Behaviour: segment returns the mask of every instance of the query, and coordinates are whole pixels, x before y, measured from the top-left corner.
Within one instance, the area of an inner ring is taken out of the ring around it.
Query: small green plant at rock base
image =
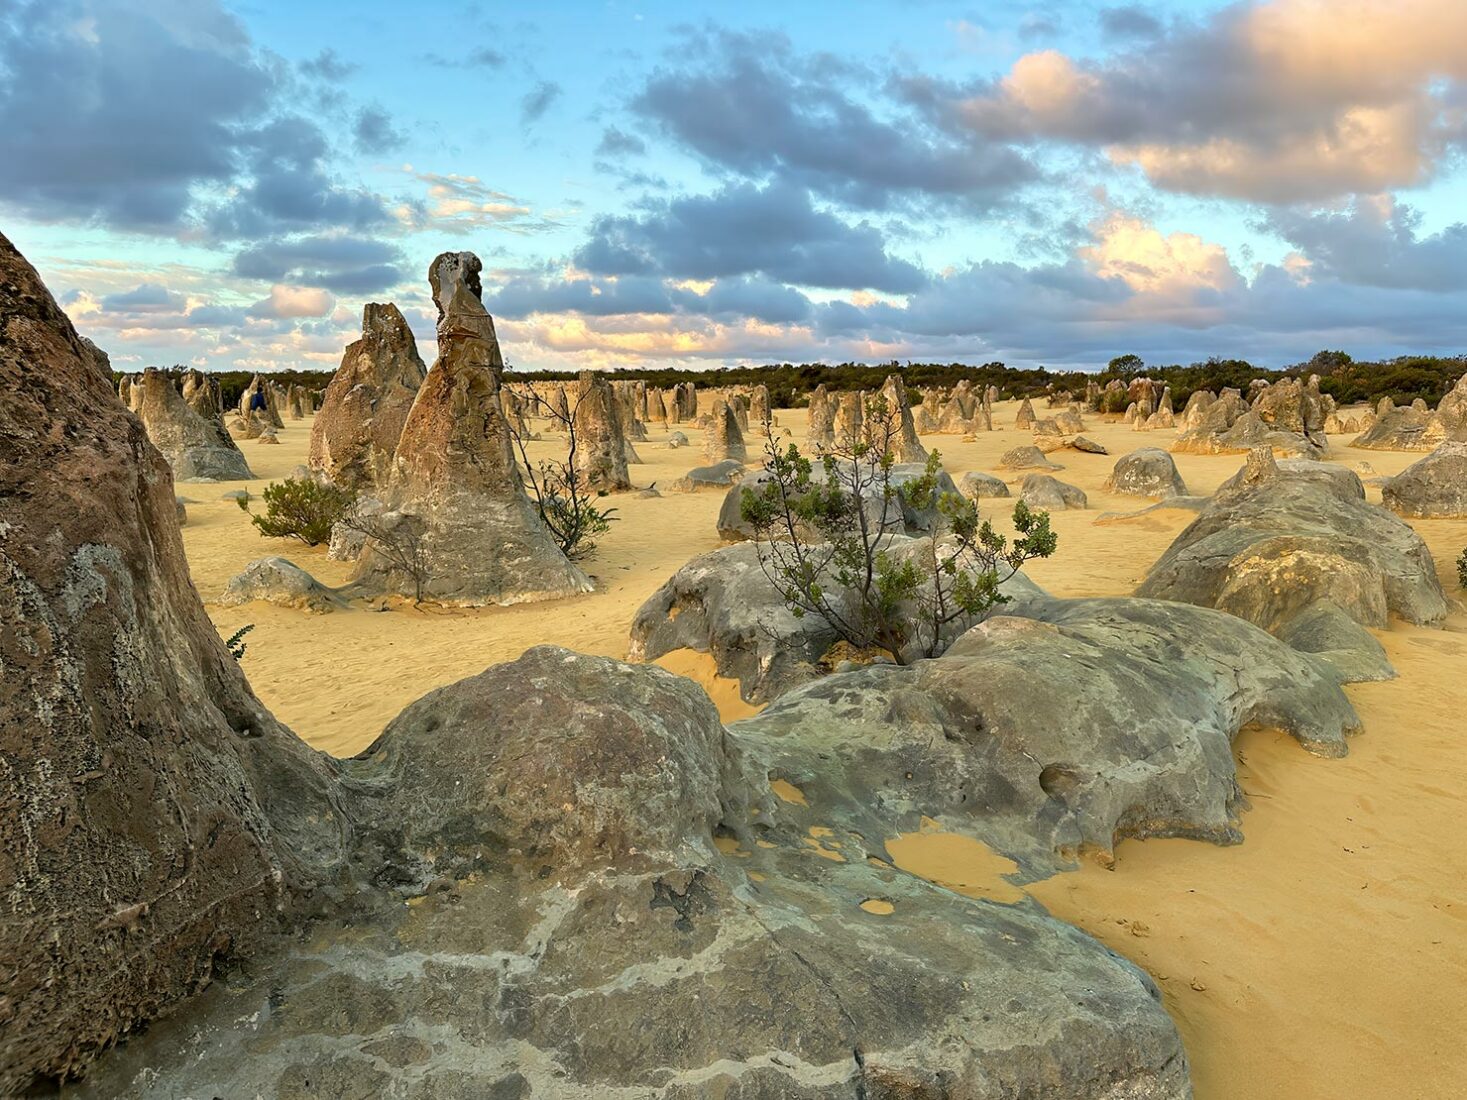
[[[1012,541],[979,517],[976,504],[957,494],[939,492],[940,454],[931,452],[922,475],[898,488],[892,477],[895,433],[901,418],[888,416],[883,399],[868,401],[861,437],[844,439],[820,456],[823,477],[815,476],[816,465],[793,444],[782,447],[766,425],[766,484],[742,492],[741,516],[754,530],[760,566],[794,616],[819,615],[841,639],[859,649],[882,647],[899,663],[939,654],[955,629],[964,629],[1007,600],[999,588],[1029,560],[1050,557],[1058,544],[1047,513],[1031,511],[1021,500],[1014,507]],[[883,519],[899,496],[916,511],[936,511],[932,537],[907,543],[900,523]]]
[[[1460,587],[1467,588],[1467,549],[1464,550],[1457,560],[1457,570]]]
[[[266,537],[293,537],[313,546],[329,541],[332,526],[347,515],[355,501],[355,493],[312,480],[287,479],[269,485],[261,492],[266,512],[262,515],[251,513],[251,521]],[[240,507],[248,512],[249,497],[240,500]]]
[[[231,656],[237,661],[241,660],[247,649],[247,644],[243,641],[244,637],[254,629],[254,623],[244,625],[234,632],[225,642],[227,648]]]

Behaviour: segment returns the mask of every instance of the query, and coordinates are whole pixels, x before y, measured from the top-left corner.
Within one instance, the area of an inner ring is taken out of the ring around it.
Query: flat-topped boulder
[[[1001,469],[1012,470],[1037,469],[1054,470],[1064,468],[1049,461],[1044,452],[1037,446],[1031,444],[1018,446],[1003,453],[999,458],[998,465]]]
[[[1241,728],[1256,722],[1286,732],[1314,754],[1339,756],[1361,724],[1337,680],[1324,666],[1234,616],[1181,604],[1139,599],[1059,599],[1025,593],[959,638],[940,657],[907,667],[877,665],[824,677],[784,693],[760,714],[729,727],[761,768],[795,786],[841,834],[867,837],[866,853],[892,859],[873,839],[916,831],[925,817],[984,843],[1031,875],[1045,875],[1091,852],[1107,858],[1126,837],[1184,837],[1221,843],[1239,842],[1243,806],[1231,745]]]
[[[1059,511],[1069,509],[1084,509],[1088,507],[1088,496],[1078,487],[1058,480],[1047,474],[1029,474],[1022,480],[1018,494],[1019,499],[1032,508],[1049,511]]]

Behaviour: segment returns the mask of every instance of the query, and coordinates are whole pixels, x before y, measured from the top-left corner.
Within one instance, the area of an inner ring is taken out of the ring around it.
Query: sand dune
[[[1112,870],[1091,865],[1024,888],[1028,895],[1147,969],[1157,978],[1188,1047],[1199,1098],[1443,1097],[1467,1094],[1467,859],[1455,835],[1467,812],[1467,757],[1460,732],[1467,709],[1467,615],[1456,609],[1443,631],[1396,626],[1379,634],[1401,678],[1347,688],[1367,728],[1343,760],[1316,759],[1269,730],[1247,731],[1237,745],[1241,781],[1250,801],[1242,845],[1224,848],[1188,841],[1125,841]],[[617,496],[618,521],[587,565],[599,588],[590,597],[499,610],[352,609],[319,616],[257,604],[209,611],[222,634],[254,622],[244,667],[262,701],[312,745],[341,756],[360,750],[408,701],[543,642],[622,658],[634,610],[683,562],[720,544],[714,526],[720,493],[654,497]],[[1173,432],[1140,433],[1092,419],[1086,434],[1111,449],[1110,457],[1059,451],[1060,477],[1089,493],[1090,510],[1054,514],[1060,551],[1028,571],[1041,585],[1062,596],[1125,595],[1192,516],[1172,509],[1120,524],[1095,524],[1100,512],[1135,510],[1148,502],[1105,492],[1101,485],[1118,455],[1142,446],[1167,446]],[[310,422],[289,420],[277,447],[241,442],[260,482],[179,485],[191,503],[184,538],[195,583],[207,604],[251,559],[283,553],[328,584],[344,583],[351,569],[317,549],[260,537],[224,491],[286,476],[305,456]],[[965,858],[963,846],[933,831],[906,837],[899,863],[936,878],[993,884],[997,857],[983,848]],[[996,408],[997,431],[966,444],[954,436],[925,437],[955,477],[970,469],[993,471],[1000,453],[1031,438],[1011,427],[1015,404]],[[646,464],[631,467],[635,484],[666,484],[701,462],[699,432],[681,425],[693,445],[670,451],[659,428],[638,449]],[[1467,541],[1467,521],[1412,521],[1431,547],[1448,592],[1457,592],[1454,561]],[[751,712],[731,684],[715,681],[708,660],[676,653],[659,664],[703,681],[729,721]],[[1192,493],[1207,494],[1240,467],[1243,457],[1177,455],[1177,464]],[[1334,439],[1334,461],[1394,474],[1420,455],[1349,449],[1343,437]],[[803,412],[784,411],[779,419],[803,439]]]

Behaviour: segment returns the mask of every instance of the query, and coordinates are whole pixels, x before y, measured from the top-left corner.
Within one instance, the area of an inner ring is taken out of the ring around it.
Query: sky
[[[425,271],[440,251],[473,250],[484,263],[484,296],[513,367],[549,369],[906,360],[1093,368],[1124,352],[1160,365],[1231,356],[1279,367],[1337,347],[1360,358],[1467,353],[1467,4],[1460,0],[1260,0],[1256,2],[972,4],[906,1],[440,3],[427,7],[374,0],[0,0],[0,228],[37,267],[76,324],[124,370],[180,363],[211,369],[334,369],[368,302],[396,301],[431,361],[434,317]]]

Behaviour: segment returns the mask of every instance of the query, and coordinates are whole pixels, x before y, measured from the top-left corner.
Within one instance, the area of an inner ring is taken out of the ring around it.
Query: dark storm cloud
[[[233,260],[233,273],[242,277],[324,288],[340,294],[367,294],[389,289],[407,278],[400,251],[395,246],[376,240],[347,236],[314,236],[301,238],[261,241],[239,252]]]
[[[1290,243],[1311,262],[1311,274],[1330,276],[1360,286],[1430,290],[1467,290],[1467,224],[1456,223],[1428,236],[1419,236],[1420,216],[1412,207],[1383,198],[1357,200],[1346,210],[1322,212],[1289,208],[1271,210],[1258,228],[1272,231]]]
[[[770,35],[753,36],[719,31],[693,37],[679,53],[687,61],[655,72],[632,100],[632,109],[683,147],[722,169],[752,177],[772,176],[804,186],[821,195],[866,208],[883,209],[902,199],[935,198],[978,206],[995,203],[1039,174],[1028,159],[1003,145],[954,140],[898,105],[899,114],[886,119],[855,97],[851,85],[880,85],[881,78],[863,70],[860,74],[824,55],[798,56],[786,40]]]
[[[917,266],[886,254],[882,234],[869,224],[850,225],[832,213],[815,209],[803,187],[775,183],[761,189],[750,184],[734,184],[712,194],[650,202],[642,215],[601,217],[593,224],[588,242],[575,254],[578,266],[600,274],[652,274],[685,280],[759,274],[780,282],[828,288],[876,289],[901,294],[921,287],[926,277]]]
[[[93,222],[128,230],[169,233],[202,228],[216,236],[241,237],[338,225],[360,228],[387,222],[383,201],[362,189],[343,188],[332,179],[327,165],[333,153],[318,123],[282,110],[297,83],[284,66],[261,56],[235,18],[210,0],[19,0],[0,21],[0,203],[38,222]],[[380,144],[393,132],[387,116],[369,109],[358,116],[357,141]],[[319,80],[345,75],[343,63],[327,50],[301,67]],[[200,194],[227,189],[231,196],[201,205]]]

